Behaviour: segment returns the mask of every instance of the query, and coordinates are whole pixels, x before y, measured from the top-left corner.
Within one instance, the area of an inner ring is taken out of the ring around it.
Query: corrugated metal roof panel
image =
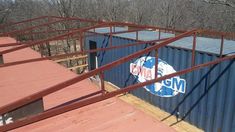
[[[150,132],[155,131],[167,131],[172,132],[175,130],[167,126],[161,122],[156,120],[155,119],[136,109],[132,106],[120,100],[116,97],[110,99],[87,106],[50,118],[13,130],[17,132],[27,132],[35,131],[39,132],[52,131],[58,131],[65,132],[70,131],[95,132],[100,131],[104,132],[117,131],[146,131]],[[0,73],[1,77],[0,82],[0,107],[44,89],[48,87],[76,76],[76,74],[59,65],[52,61],[47,60],[47,61],[34,62],[0,68]],[[72,100],[99,90],[99,88],[88,79],[86,79],[59,91],[58,91],[43,98],[44,106],[46,110]],[[19,60],[24,60],[40,56],[39,54],[29,48],[21,50],[4,55],[5,62],[13,62]],[[0,38],[0,44],[5,43],[11,43],[16,41],[9,38],[4,39]],[[1,47],[0,50],[4,50]]]
[[[228,60],[215,65],[213,65],[179,76],[186,80],[186,93],[169,98],[163,98],[152,94],[143,88],[141,88],[131,91],[131,93],[144,100],[164,110],[173,115],[177,115],[184,120],[206,131],[219,131],[224,132],[233,131],[235,128],[235,104],[234,106],[235,98],[235,83],[234,79],[235,73],[235,60]],[[159,58],[165,61],[177,71],[179,71],[191,67],[191,59],[192,51],[168,46],[162,47],[158,50]],[[105,72],[105,80],[106,80],[121,88],[138,83],[137,79],[130,73],[130,63],[133,63],[137,58],[113,68],[109,71]],[[137,45],[139,46],[134,46],[123,49],[116,49],[108,51],[104,55],[100,55],[98,59],[100,66],[110,63],[121,57],[134,53],[145,48],[145,45]],[[206,53],[196,52],[195,57],[195,64],[201,64],[218,59],[218,56]],[[113,44],[120,45],[127,43],[132,43],[135,41],[116,37],[113,37]],[[97,48],[101,46],[100,40],[108,36],[101,35],[95,38],[89,37],[86,38],[86,45],[89,41],[93,41],[97,42]],[[186,46],[190,47],[191,45],[186,42],[192,41],[192,38],[188,37],[181,41]],[[155,51],[151,51],[150,56],[155,56]],[[208,42],[204,39],[199,40],[201,43]],[[206,45],[210,48],[213,50],[213,46]],[[99,62],[103,59],[102,63]],[[215,42],[212,39],[211,42]],[[202,43],[200,46],[203,47]]]

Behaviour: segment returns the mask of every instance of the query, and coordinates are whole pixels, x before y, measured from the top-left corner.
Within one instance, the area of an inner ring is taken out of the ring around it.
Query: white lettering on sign
[[[6,124],[13,123],[13,118],[11,117],[7,117],[7,114],[5,114],[3,118],[3,116],[0,116],[0,126],[3,126],[4,125],[4,121]]]
[[[133,63],[130,63],[130,72],[136,79],[137,77],[138,82],[145,82],[149,80],[151,80],[155,78],[155,74],[157,74],[158,77],[161,77],[176,72],[173,67],[164,61],[160,59],[158,59],[158,69],[157,73],[155,73],[155,57],[147,56],[145,56],[138,59]],[[180,78],[179,76],[176,76],[171,78],[145,86],[144,87],[145,89],[153,94],[163,97],[172,97],[178,94],[179,93],[185,93],[186,89],[186,83],[185,79]]]

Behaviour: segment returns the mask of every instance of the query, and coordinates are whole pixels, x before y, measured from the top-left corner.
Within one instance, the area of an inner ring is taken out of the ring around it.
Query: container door
[[[97,68],[98,67],[97,54],[96,52],[92,52],[94,53],[90,53],[90,57],[89,58],[90,62],[90,66],[89,66],[91,71],[92,70],[93,70]],[[89,41],[89,44],[90,50],[93,50],[97,48],[97,46],[96,42],[92,41]]]

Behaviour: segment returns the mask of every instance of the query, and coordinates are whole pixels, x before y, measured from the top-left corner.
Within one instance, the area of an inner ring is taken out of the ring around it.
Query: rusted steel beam
[[[13,123],[8,124],[0,127],[0,131],[7,131],[20,127],[33,123],[37,122],[41,120],[49,118],[72,110],[86,106],[97,102],[105,100],[118,95],[121,94],[140,88],[154,83],[160,81],[171,78],[175,76],[177,76],[182,75],[195,70],[212,65],[214,65],[226,60],[234,59],[235,57],[235,55],[231,55],[233,56],[229,56],[225,57],[209,62],[195,66],[170,74],[157,78],[144,82],[135,84],[112,92],[106,93],[102,95],[93,97],[79,101],[70,103],[70,104],[58,107],[55,108],[36,115],[31,116],[17,121]]]
[[[23,29],[13,31],[9,32],[7,32],[0,34],[0,36],[9,36],[14,35],[28,31],[38,28],[39,28],[53,24],[64,21],[66,20],[61,19],[63,20],[57,20],[52,22],[48,22],[43,24],[41,24],[34,26]]]
[[[21,24],[34,21],[47,18],[50,16],[42,16],[40,17],[34,18],[25,20],[18,22],[9,23],[1,25],[0,26],[1,29],[3,29],[10,26]]]
[[[191,65],[192,66],[196,65],[195,64],[195,57],[196,43],[196,33],[194,33],[193,36],[193,42],[192,51],[192,55],[191,62],[192,60]]]
[[[87,27],[81,28],[77,30],[73,31],[60,35],[50,38],[42,40],[40,40],[35,42],[29,43],[31,44],[24,45],[17,47],[5,50],[0,52],[0,54],[4,54],[12,52],[18,50],[22,49],[36,45],[41,45],[47,42],[62,38],[64,37],[71,36],[79,32],[83,32],[97,27],[101,27],[105,25],[104,23],[102,24],[98,24],[94,26]]]
[[[157,45],[154,45],[145,49],[139,51],[125,57],[119,59],[103,66],[102,66],[99,68],[83,74],[81,75],[68,80],[57,84],[53,86],[29,96],[25,97],[7,105],[0,107],[0,114],[3,114],[14,109],[29,103],[38,99],[42,97],[57,91],[62,89],[73,84],[83,80],[90,77],[98,74],[102,71],[110,69],[123,63],[131,60],[138,57],[143,54],[145,54],[151,51],[167,45],[184,37],[192,34],[198,30],[192,30],[187,32],[186,32],[179,35],[173,38],[165,40]],[[156,39],[155,41],[150,41],[147,43],[155,43]]]
[[[148,44],[147,42],[149,41],[139,41],[141,42],[127,44],[123,45],[115,46],[104,48],[99,48],[92,50],[87,50],[71,53],[58,55],[46,57],[43,57],[31,59],[20,61],[6,63],[2,65],[0,65],[0,68],[3,67],[11,66],[21,64],[33,62],[46,60],[50,60],[51,58],[51,60],[55,59],[68,57],[78,55],[90,53],[94,53],[94,52],[110,50],[121,48],[125,48],[127,47],[140,45],[144,44]],[[153,42],[159,42],[164,41],[171,38],[163,38],[165,39],[156,40]]]

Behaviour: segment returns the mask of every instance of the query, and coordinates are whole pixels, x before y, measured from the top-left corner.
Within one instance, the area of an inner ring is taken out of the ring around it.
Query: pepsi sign
[[[147,91],[155,95],[162,97],[172,97],[180,93],[185,93],[186,89],[186,81],[178,76],[176,76],[169,79],[164,80],[160,82],[155,83],[144,87]],[[130,72],[138,81],[139,82],[144,82],[148,80],[151,80],[155,78],[155,57],[147,56],[143,56],[135,61],[135,62],[130,64]],[[173,67],[164,61],[160,59],[158,59],[158,67],[157,76],[160,77],[176,72]]]

